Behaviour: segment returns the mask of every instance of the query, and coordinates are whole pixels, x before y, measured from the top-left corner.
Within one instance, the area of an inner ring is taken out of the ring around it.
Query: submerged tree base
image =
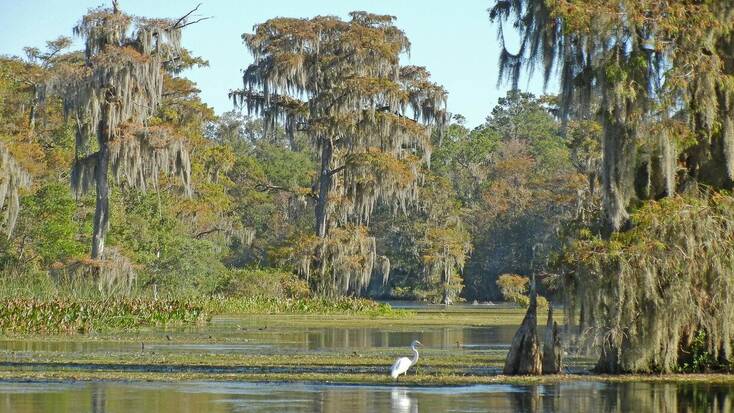
[[[509,375],[538,375],[542,373],[542,365],[540,345],[537,333],[537,298],[535,292],[531,291],[531,295],[530,304],[520,327],[513,338],[507,358],[504,366],[503,373]],[[531,290],[535,288],[531,286]]]

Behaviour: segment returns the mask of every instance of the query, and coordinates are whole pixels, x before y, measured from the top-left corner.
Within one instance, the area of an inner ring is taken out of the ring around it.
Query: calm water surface
[[[594,382],[582,382],[532,386],[492,385],[452,387],[349,386],[345,385],[195,382],[165,383],[106,382],[100,383],[42,383],[0,382],[0,411],[18,413],[55,412],[93,413],[202,412],[223,413],[246,412],[347,412],[351,413],[384,412],[670,412],[731,412],[734,407],[734,386],[696,384],[630,383],[614,384]]]
[[[269,327],[263,330],[251,327],[246,330],[207,328],[200,331],[183,333],[173,332],[162,333],[176,336],[176,340],[168,343],[147,344],[146,349],[161,351],[196,351],[222,353],[251,353],[255,354],[312,351],[343,351],[347,350],[406,347],[416,338],[425,345],[435,349],[460,348],[478,350],[495,350],[508,349],[517,326],[494,326],[484,327],[462,326],[421,326],[411,329],[392,330],[388,328],[347,328],[335,326],[321,328],[287,327]],[[139,343],[128,343],[116,341],[76,341],[71,337],[67,340],[58,340],[26,339],[18,340],[8,339],[0,340],[0,350],[32,352],[37,351],[81,352],[109,352],[139,351],[140,347]],[[211,343],[206,342],[209,336],[213,337]],[[216,343],[223,338],[227,343]],[[544,330],[539,327],[539,334]]]
[[[501,350],[508,349],[517,326],[503,325],[493,326],[453,325],[420,324],[414,326],[402,325],[393,327],[382,325],[378,328],[368,326],[341,326],[338,319],[324,326],[312,327],[297,324],[268,325],[263,321],[252,321],[242,317],[219,316],[214,318],[211,323],[200,327],[150,332],[158,337],[155,343],[146,343],[146,349],[157,351],[177,351],[227,353],[280,354],[287,352],[344,351],[395,348],[406,348],[415,338],[432,349]],[[122,352],[139,351],[141,344],[109,340],[78,340],[71,336],[67,339],[48,340],[28,338],[20,340],[0,339],[0,350],[28,352]],[[410,307],[424,311],[441,310],[442,306],[414,306]],[[469,313],[480,311],[484,306],[469,306],[464,306]],[[169,343],[164,339],[167,335],[176,338]],[[454,306],[453,311],[462,311],[462,306]],[[539,334],[543,334],[544,328],[539,326]]]

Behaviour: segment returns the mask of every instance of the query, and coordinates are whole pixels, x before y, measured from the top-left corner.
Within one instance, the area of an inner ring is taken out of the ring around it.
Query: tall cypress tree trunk
[[[97,163],[95,171],[96,177],[96,198],[94,222],[92,251],[91,255],[93,259],[99,259],[104,251],[105,239],[109,221],[109,186],[108,182],[109,156],[109,149],[107,143],[104,143],[97,154]]]
[[[331,139],[325,139],[322,147],[320,175],[319,180],[319,193],[315,212],[316,216],[316,225],[315,227],[317,235],[321,238],[326,237],[327,227],[327,213],[328,197],[332,179],[330,166],[333,155],[333,144]]]
[[[722,175],[722,187],[728,189],[734,188],[734,104],[730,101],[734,99],[727,96],[729,93],[725,91],[720,91],[719,93],[720,118],[721,118],[720,142],[718,150],[721,151],[721,156],[724,172]]]
[[[598,361],[594,368],[594,372],[609,374],[619,374],[624,372],[621,366],[619,356],[620,350],[612,343],[611,339],[605,339],[601,351]]]
[[[34,97],[31,101],[29,116],[28,121],[28,127],[31,132],[35,131],[35,127],[37,108],[37,98]]]
[[[443,298],[442,302],[446,307],[452,304],[450,293],[450,286],[451,270],[453,269],[446,264],[444,264],[444,272],[443,277],[444,275],[443,288]],[[446,249],[446,247],[443,248]]]
[[[105,244],[105,238],[109,221],[109,186],[108,181],[109,159],[109,147],[108,143],[110,134],[108,122],[110,107],[109,99],[110,91],[107,92],[108,101],[102,104],[101,119],[97,132],[97,137],[99,145],[99,150],[96,155],[95,179],[96,183],[96,197],[94,221],[91,258],[96,259],[101,258]]]

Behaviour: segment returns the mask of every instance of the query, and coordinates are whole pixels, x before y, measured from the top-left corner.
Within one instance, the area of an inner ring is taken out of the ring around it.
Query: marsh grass
[[[254,314],[258,315],[277,314],[346,315],[357,315],[369,318],[410,318],[411,312],[393,309],[389,305],[363,299],[342,298],[334,300],[312,298],[290,299],[274,299],[266,297],[242,298],[204,298],[199,300],[187,299],[182,300],[172,299],[155,300],[151,298],[82,298],[59,296],[45,299],[33,298],[0,298],[0,331],[6,334],[56,334],[81,333],[103,330],[127,330],[141,327],[183,325],[206,321],[214,314]]]
[[[193,324],[207,320],[213,315],[221,314],[242,315],[295,314],[316,315],[356,315],[372,318],[409,318],[412,312],[394,309],[389,305],[365,299],[344,297],[332,299],[316,298],[293,298],[258,296],[233,297],[191,296],[168,295],[159,298],[144,294],[137,294],[130,297],[111,297],[101,293],[92,283],[79,280],[67,280],[57,284],[46,276],[19,279],[0,287],[0,332],[7,334],[64,334],[106,330],[125,330],[143,327]]]
[[[194,323],[202,320],[205,316],[204,307],[192,303],[173,300],[162,300],[158,301],[122,298],[95,300],[64,298],[59,297],[45,300],[31,298],[4,299],[0,303],[0,330],[4,333],[51,333],[80,333],[103,329],[128,329],[143,326],[152,326]]]
[[[43,380],[78,381],[122,380],[129,381],[155,381],[168,382],[197,380],[210,381],[285,382],[307,382],[370,385],[395,384],[387,372],[365,373],[292,371],[284,372],[275,372],[264,369],[260,372],[228,372],[196,371],[184,369],[165,369],[165,371],[147,371],[133,370],[119,371],[100,369],[90,370],[50,368],[46,365],[43,369],[13,368],[3,368],[0,372],[0,380],[22,380],[26,381]],[[517,384],[521,385],[548,384],[584,381],[618,383],[633,382],[729,384],[734,384],[734,376],[723,374],[678,374],[656,375],[627,374],[619,375],[566,374],[535,376],[508,376],[497,374],[468,374],[451,369],[429,370],[422,368],[416,373],[401,377],[399,386],[469,385],[478,384]]]
[[[411,315],[409,311],[394,309],[388,304],[378,303],[374,301],[360,298],[340,297],[330,299],[322,298],[281,298],[261,296],[253,297],[227,297],[207,299],[205,305],[209,313],[214,314],[340,314],[348,315],[355,314],[376,317],[405,317]]]

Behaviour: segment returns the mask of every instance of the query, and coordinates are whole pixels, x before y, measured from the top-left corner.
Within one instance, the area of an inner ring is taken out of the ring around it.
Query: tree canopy
[[[153,181],[153,187],[160,173],[178,174],[189,189],[190,171],[189,155],[181,139],[173,138],[170,130],[164,126],[148,126],[148,121],[158,108],[162,99],[165,65],[174,65],[180,54],[181,20],[134,18],[122,12],[114,1],[112,9],[101,8],[90,10],[74,29],[74,34],[83,38],[85,46],[83,61],[78,64],[66,64],[38,90],[39,100],[44,101],[48,95],[59,95],[62,99],[65,116],[73,118],[76,124],[75,159],[71,172],[71,186],[78,196],[95,187],[97,196],[92,249],[92,258],[101,258],[104,252],[105,239],[109,224],[109,200],[108,175],[110,166],[115,179],[135,188],[145,190],[147,181]],[[96,148],[90,148],[91,137],[96,138]],[[135,27],[129,36],[131,22]]]
[[[723,188],[731,188],[732,176],[730,147],[733,135],[731,98],[734,91],[731,81],[734,69],[731,57],[734,8],[725,0],[700,3],[681,1],[594,1],[590,2],[529,0],[517,1],[496,1],[490,12],[491,19],[498,23],[500,39],[504,45],[500,65],[500,77],[517,85],[522,68],[532,71],[537,65],[542,68],[546,81],[557,72],[560,80],[560,114],[563,119],[596,119],[602,126],[604,143],[603,148],[602,177],[605,217],[611,230],[620,230],[628,220],[628,208],[631,198],[648,199],[669,195],[686,188],[691,180]],[[509,51],[504,41],[504,23],[510,20],[522,38],[518,51]],[[678,161],[686,173],[678,176]]]
[[[310,19],[276,18],[256,26],[253,33],[242,36],[255,61],[244,71],[244,88],[231,94],[235,102],[246,107],[249,112],[263,117],[266,129],[274,127],[276,121],[282,122],[291,142],[298,131],[304,133],[319,156],[314,185],[308,195],[315,203],[315,238],[304,240],[300,261],[301,272],[310,278],[313,269],[320,275],[317,284],[326,291],[347,293],[360,291],[368,285],[377,261],[386,261],[376,255],[374,239],[363,225],[368,224],[377,202],[389,202],[402,211],[417,198],[421,163],[429,161],[431,150],[431,126],[445,124],[446,91],[441,87],[431,82],[428,71],[423,67],[400,66],[400,57],[409,50],[410,44],[404,33],[394,25],[395,17],[352,11],[349,22],[329,15]]]
[[[516,84],[523,69],[542,68],[546,81],[557,73],[560,80],[560,115],[574,144],[574,165],[590,179],[586,206],[592,205],[598,157],[591,154],[597,146],[601,151],[600,171],[602,206],[601,227],[582,214],[578,218],[582,225],[571,232],[561,268],[566,273],[568,309],[581,311],[582,327],[601,351],[599,369],[606,371],[670,371],[682,364],[682,357],[696,337],[704,337],[711,352],[730,360],[729,310],[707,291],[715,285],[724,294],[730,294],[729,275],[719,257],[729,254],[729,246],[719,243],[713,223],[727,220],[729,191],[732,187],[732,165],[734,74],[734,5],[725,1],[696,2],[680,1],[497,1],[489,10],[491,19],[498,23],[500,40],[504,46],[500,65],[501,77]],[[508,50],[504,29],[509,21],[520,35],[520,48],[515,51]],[[712,271],[698,259],[704,257],[718,269]],[[711,304],[720,310],[707,317]],[[703,242],[692,233],[705,233]],[[677,297],[678,287],[688,292]],[[686,225],[703,225],[695,230]],[[707,296],[702,302],[692,297]]]

